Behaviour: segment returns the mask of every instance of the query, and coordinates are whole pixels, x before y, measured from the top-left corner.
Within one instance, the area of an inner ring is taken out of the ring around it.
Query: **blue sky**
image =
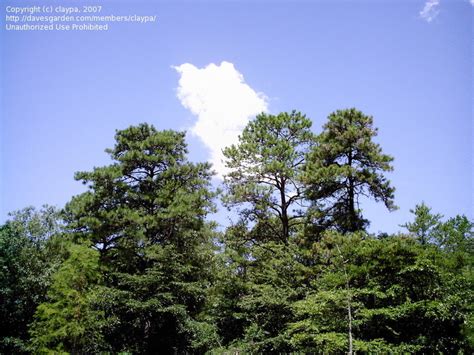
[[[296,109],[305,113],[313,120],[314,132],[319,132],[329,113],[337,109],[355,107],[372,116],[379,131],[377,139],[385,152],[395,157],[394,170],[389,176],[395,187],[398,211],[390,213],[381,205],[366,202],[361,206],[372,223],[371,230],[393,232],[400,229],[398,225],[410,219],[409,209],[422,200],[446,216],[465,214],[473,218],[472,161],[472,48],[473,8],[468,0],[352,1],[185,1],[102,1],[104,14],[158,15],[158,22],[149,24],[113,24],[108,32],[6,32],[2,23],[0,43],[2,52],[1,81],[1,203],[0,220],[5,221],[8,211],[45,203],[62,206],[74,195],[83,191],[83,185],[73,179],[74,172],[110,163],[104,148],[112,146],[115,130],[146,121],[161,129],[187,129],[191,160],[214,160],[216,132],[201,132],[198,124],[222,123],[221,130],[238,129],[252,111],[262,108],[272,113]],[[6,4],[83,4],[75,1],[2,1],[2,21]],[[237,111],[244,106],[242,116],[223,115],[217,123],[223,101]],[[220,96],[218,92],[235,94],[235,100]],[[215,94],[202,97],[209,86]],[[214,116],[207,116],[202,112],[214,112]],[[222,212],[216,218],[225,220]]]

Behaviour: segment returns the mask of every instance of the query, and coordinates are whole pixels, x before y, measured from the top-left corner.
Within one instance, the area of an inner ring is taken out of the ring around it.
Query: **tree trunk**
[[[288,206],[287,205],[285,191],[285,181],[282,179],[280,191],[281,205],[281,214],[282,232],[282,236],[285,243],[287,243],[289,238],[289,220],[287,210]]]
[[[342,261],[342,268],[344,272],[345,280],[345,286],[347,293],[347,303],[348,325],[348,341],[349,343],[348,354],[351,355],[353,354],[353,342],[352,321],[353,317],[352,316],[352,306],[351,308],[352,300],[348,274],[347,273],[345,265],[345,261],[342,253],[340,249],[338,244],[336,244],[336,247],[338,251]]]
[[[351,172],[348,178],[349,182],[348,191],[349,204],[348,208],[349,220],[348,227],[347,225],[348,232],[354,232],[358,230],[357,223],[357,215],[355,210],[354,189],[354,183],[352,175],[352,173]],[[352,149],[349,153],[348,160],[348,164],[351,169],[352,167],[352,159],[353,161],[352,153]]]
[[[348,320],[349,318],[348,326],[348,331],[349,347],[348,354],[351,355],[353,354],[353,346],[352,327],[352,317],[351,302],[350,291],[348,283],[346,285],[348,293]]]

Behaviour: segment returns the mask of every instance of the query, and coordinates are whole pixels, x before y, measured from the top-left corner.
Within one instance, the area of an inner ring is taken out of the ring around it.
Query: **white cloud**
[[[210,161],[220,177],[226,172],[223,162],[222,148],[237,143],[238,136],[249,120],[259,113],[267,111],[268,105],[266,95],[257,92],[245,83],[243,75],[231,63],[223,61],[220,65],[210,64],[203,68],[198,68],[192,64],[186,63],[173,68],[180,74],[179,85],[177,91],[177,96],[183,106],[192,112],[198,118],[191,130],[191,132],[199,137],[208,148],[210,152]]]
[[[470,0],[470,4],[474,6],[474,0]]]
[[[427,21],[427,22],[431,22],[438,16],[439,12],[438,5],[439,7],[440,1],[441,0],[428,0],[425,4],[423,9],[419,12],[420,17]]]

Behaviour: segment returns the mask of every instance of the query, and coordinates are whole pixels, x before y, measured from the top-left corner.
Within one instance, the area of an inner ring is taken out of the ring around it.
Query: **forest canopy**
[[[0,353],[13,353],[128,353],[132,354],[165,353],[427,353],[470,354],[474,352],[473,283],[474,222],[465,215],[443,217],[422,201],[411,210],[412,216],[397,234],[370,233],[361,205],[364,199],[371,199],[390,212],[396,209],[395,188],[388,178],[394,158],[384,152],[374,139],[377,134],[373,117],[353,108],[332,112],[319,133],[313,132],[311,119],[297,111],[257,115],[242,131],[237,143],[223,150],[227,171],[221,187],[212,183],[213,172],[211,164],[190,162],[184,132],[160,130],[146,123],[116,131],[114,146],[106,150],[113,163],[74,175],[88,189],[74,197],[64,207],[28,207],[10,214],[10,218],[0,227]],[[219,199],[236,220],[221,231],[212,218]]]

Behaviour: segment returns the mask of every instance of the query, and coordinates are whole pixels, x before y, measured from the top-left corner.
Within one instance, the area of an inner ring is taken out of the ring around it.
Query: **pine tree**
[[[426,244],[431,241],[433,241],[434,236],[434,232],[439,226],[441,221],[442,215],[438,214],[431,214],[431,208],[427,206],[423,201],[421,204],[415,206],[415,209],[411,209],[410,212],[415,215],[415,220],[412,222],[408,222],[402,225],[402,227],[405,227],[408,231],[414,235],[421,244]]]
[[[302,221],[304,193],[300,180],[301,168],[304,163],[306,154],[313,141],[313,135],[310,130],[312,121],[299,112],[293,111],[289,113],[281,113],[277,115],[272,115],[263,113],[259,115],[245,127],[239,138],[239,143],[223,149],[226,159],[226,166],[230,171],[225,177],[225,183],[227,190],[225,201],[228,207],[240,206],[240,215],[244,221],[252,222],[259,231],[257,236],[262,240],[276,240],[286,243],[294,228]]]
[[[322,230],[332,227],[344,233],[362,230],[368,225],[368,221],[362,216],[359,204],[360,196],[371,197],[378,201],[382,201],[390,211],[396,208],[393,201],[395,190],[383,174],[392,170],[391,163],[393,158],[383,153],[379,145],[372,141],[377,134],[377,129],[373,127],[373,118],[353,108],[345,110],[339,110],[329,115],[328,121],[323,127],[323,131],[316,139],[317,143],[309,155],[305,167],[304,181],[307,186],[307,196],[313,203],[312,210],[316,225]]]
[[[101,266],[106,270],[101,307],[108,315],[104,329],[105,338],[110,344],[112,351],[127,351],[141,353],[157,351],[187,351],[208,346],[202,339],[213,341],[213,326],[200,318],[211,278],[209,262],[212,258],[213,249],[211,243],[212,229],[205,220],[207,213],[213,209],[212,199],[216,194],[210,190],[210,166],[206,163],[191,163],[186,159],[187,150],[183,133],[172,131],[157,131],[152,125],[143,124],[116,132],[116,147],[106,150],[114,161],[112,165],[96,168],[91,172],[77,173],[76,178],[89,186],[89,191],[73,199],[66,208],[70,228],[75,235],[76,240],[88,240],[100,253]]]

